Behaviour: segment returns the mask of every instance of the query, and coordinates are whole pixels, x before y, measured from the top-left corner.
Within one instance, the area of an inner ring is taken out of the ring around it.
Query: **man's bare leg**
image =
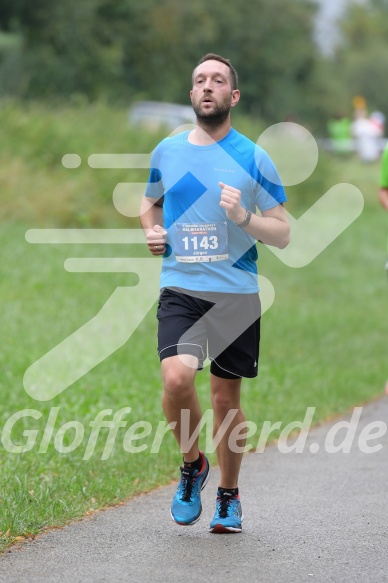
[[[228,443],[230,434],[239,423],[245,422],[245,416],[240,405],[240,399],[241,379],[224,379],[211,374],[211,397],[214,414],[214,435],[216,434],[226,416],[230,410],[234,409],[238,411],[231,422],[227,427],[216,449],[219,464],[221,473],[220,484],[223,488],[236,488],[238,485],[238,479],[243,453],[234,448],[232,443],[230,448]],[[243,448],[245,444],[245,438],[241,438],[236,441],[237,448]]]
[[[181,479],[171,504],[171,516],[176,523],[183,525],[193,524],[199,520],[202,510],[201,498],[200,494],[209,479],[209,464],[205,455],[199,452],[198,445],[199,434],[194,438],[192,443],[188,444],[185,437],[190,440],[194,431],[201,420],[201,411],[194,383],[198,363],[198,359],[193,357],[180,355],[167,358],[162,361],[163,390],[162,405],[168,423],[177,422],[173,431],[176,439],[184,456],[184,464],[181,468]],[[181,412],[184,408],[189,413],[188,427],[182,427]]]
[[[164,413],[168,423],[176,422],[176,426],[172,431],[179,445],[181,451],[184,455],[184,460],[191,463],[199,458],[198,436],[190,447],[187,451],[187,444],[183,443],[183,435],[186,434],[190,438],[194,430],[200,422],[201,418],[201,411],[194,383],[195,377],[197,370],[198,359],[190,355],[177,355],[162,360],[161,365],[163,385],[162,404]],[[189,428],[182,433],[181,420],[181,409],[185,409],[189,411]]]

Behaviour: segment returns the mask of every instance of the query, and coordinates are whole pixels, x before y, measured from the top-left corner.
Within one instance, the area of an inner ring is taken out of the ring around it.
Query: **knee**
[[[212,405],[214,413],[217,417],[221,417],[224,418],[231,409],[239,409],[239,402],[234,398],[231,395],[220,392],[217,392],[212,395]]]
[[[169,368],[163,371],[163,392],[165,397],[174,401],[187,399],[186,398],[191,394],[194,389],[194,385],[190,374],[188,374],[185,370],[179,369]]]
[[[241,380],[227,380],[214,377],[211,384],[211,397],[212,405],[215,417],[224,418],[230,410],[236,410],[241,411],[240,404],[240,392]]]

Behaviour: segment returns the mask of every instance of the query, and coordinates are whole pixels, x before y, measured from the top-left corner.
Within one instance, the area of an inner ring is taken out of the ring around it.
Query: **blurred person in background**
[[[351,146],[351,119],[338,111],[331,120],[330,118],[327,123],[327,128],[331,141],[331,145],[333,153],[341,153],[339,154],[349,153]]]
[[[381,163],[380,182],[379,194],[379,198],[380,202],[384,209],[388,212],[388,143],[387,143],[383,152]],[[385,390],[386,394],[388,394],[388,379],[386,383]],[[388,275],[388,259],[385,266]],[[388,256],[388,238],[387,240],[387,258]]]
[[[381,163],[380,182],[379,195],[379,199],[381,204],[386,211],[388,211],[388,142],[383,152]]]
[[[387,143],[383,152],[381,163],[380,179],[379,198],[381,204],[386,211],[388,211],[388,143]],[[387,273],[388,271],[388,260],[386,265]],[[387,256],[388,254],[388,239],[387,241]]]
[[[356,150],[360,160],[365,163],[372,163],[378,160],[381,154],[381,139],[384,133],[384,126],[374,117],[368,117],[365,109],[360,109],[355,111],[355,119],[352,124],[351,129],[352,136],[355,141]]]

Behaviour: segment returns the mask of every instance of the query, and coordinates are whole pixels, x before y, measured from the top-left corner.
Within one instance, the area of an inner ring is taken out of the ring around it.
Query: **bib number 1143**
[[[175,255],[178,262],[194,263],[195,262],[207,262],[224,260],[228,258],[227,245],[227,227],[226,223],[192,224],[183,223],[179,224],[175,224]]]
[[[196,236],[190,237],[187,236],[182,239],[184,246],[185,251],[189,251],[191,248],[194,252],[198,250],[198,248],[207,250],[210,249],[214,250],[218,248],[218,237],[215,235],[208,236],[204,235],[200,237]]]

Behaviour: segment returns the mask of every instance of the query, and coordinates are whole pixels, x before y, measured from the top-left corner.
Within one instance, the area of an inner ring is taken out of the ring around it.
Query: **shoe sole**
[[[175,523],[182,526],[189,526],[193,525],[197,522],[198,522],[201,516],[202,512],[202,507],[201,505],[201,510],[199,515],[196,519],[191,522],[187,523],[188,522],[180,522],[176,520],[173,516],[171,511],[170,510],[170,515],[174,523]],[[201,486],[201,491],[200,489],[201,493],[207,484],[210,476],[210,464],[209,466],[207,475],[205,478]]]
[[[219,523],[209,529],[210,534],[211,533],[218,534],[226,534],[230,533],[230,534],[243,532],[242,531],[242,526],[238,527],[227,527]],[[243,522],[244,518],[245,517],[241,516],[241,523]]]
[[[238,533],[242,532],[242,527],[225,527],[225,526],[221,524],[217,524],[208,531],[215,534],[229,534]]]
[[[186,522],[180,522],[176,520],[175,519],[172,514],[170,511],[170,515],[174,523],[181,526],[191,526],[198,522],[201,516],[202,510],[201,508],[201,512],[199,516],[193,521],[188,523]]]

